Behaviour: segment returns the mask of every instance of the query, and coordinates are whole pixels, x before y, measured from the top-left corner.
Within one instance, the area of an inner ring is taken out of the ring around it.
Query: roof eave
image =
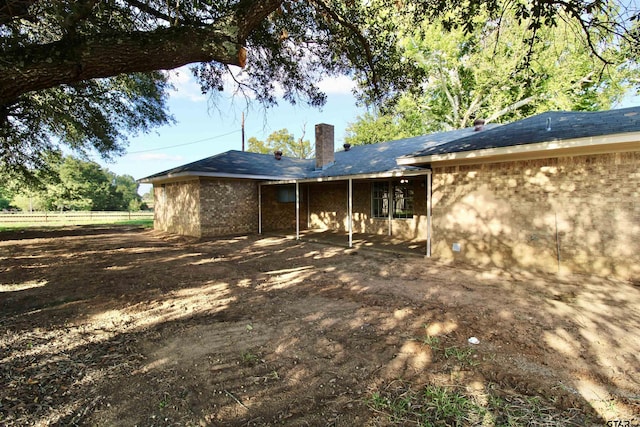
[[[422,164],[444,165],[465,164],[527,160],[561,156],[587,155],[640,150],[640,132],[627,132],[600,136],[542,142],[538,143],[517,145],[468,151],[410,157],[401,157],[396,160],[397,164],[403,166],[418,166]]]
[[[305,178],[267,181],[262,183],[264,185],[274,185],[284,184],[305,183],[326,182],[337,181],[343,181],[351,179],[355,180],[360,179],[377,179],[410,176],[417,176],[426,175],[431,173],[431,169],[424,168],[422,169],[400,170],[395,170],[372,173],[366,173],[349,175],[329,176],[325,176],[310,178]]]
[[[288,176],[271,176],[265,175],[243,174],[208,172],[200,172],[188,171],[186,172],[182,172],[158,176],[139,179],[138,182],[143,183],[149,183],[151,184],[169,181],[177,181],[185,179],[194,179],[202,177],[213,178],[245,179],[258,180],[282,180],[295,179]]]

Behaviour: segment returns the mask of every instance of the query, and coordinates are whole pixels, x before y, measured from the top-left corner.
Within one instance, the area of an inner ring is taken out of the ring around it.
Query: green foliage
[[[606,41],[596,49],[600,58],[595,57],[591,48],[569,19],[559,21],[552,27],[539,27],[533,39],[527,37],[535,20],[533,16],[519,16],[517,12],[506,10],[499,19],[492,19],[487,12],[480,12],[473,20],[473,31],[457,28],[447,31],[448,22],[445,18],[431,22],[425,22],[417,28],[408,26],[398,42],[404,52],[404,59],[422,69],[426,77],[419,90],[404,91],[384,105],[379,114],[362,116],[349,126],[347,140],[353,144],[378,142],[438,131],[469,127],[477,116],[489,122],[508,122],[550,110],[598,110],[611,108],[632,87],[640,88],[640,73],[637,62],[629,53],[628,45],[618,42],[610,36],[598,33],[599,29],[590,29],[589,37]],[[604,66],[600,59],[606,59],[612,66]]]
[[[106,159],[123,153],[129,135],[148,131],[152,128],[172,121],[166,110],[167,91],[168,85],[165,74],[158,72],[153,73],[124,75],[75,83],[23,94],[0,116],[0,172],[25,177],[32,180],[38,179],[37,171],[49,167],[48,158],[51,152],[67,146],[83,156],[94,151]]]
[[[258,363],[259,359],[258,355],[255,354],[250,351],[244,351],[241,356],[242,364],[250,366],[252,366]]]
[[[448,347],[444,349],[444,355],[445,359],[449,360],[453,360],[459,363],[464,366],[474,366],[480,364],[475,358],[476,356],[474,350],[470,348],[463,348],[452,346],[454,347]]]
[[[131,175],[114,176],[115,192],[122,194],[122,200],[121,209],[132,211],[139,211],[143,205],[142,199],[138,192],[139,185]]]
[[[346,129],[345,142],[353,145],[368,144],[373,144],[403,138],[404,130],[401,123],[396,119],[390,115],[377,115],[367,112],[362,116],[358,116],[355,122],[349,123]]]
[[[11,206],[12,193],[9,189],[2,185],[0,185],[0,210],[5,210],[10,208]]]
[[[12,204],[23,211],[42,210],[104,210],[108,211],[123,210],[139,210],[142,205],[141,197],[137,193],[138,185],[132,177],[128,175],[118,176],[94,162],[68,157],[50,159],[46,166],[48,170],[56,174],[47,177],[47,181],[38,186],[31,186],[15,184],[16,189],[12,198]]]
[[[578,418],[578,413],[572,410],[562,411],[551,406],[540,397],[521,395],[512,391],[505,393],[498,389],[495,384],[487,383],[484,392],[464,393],[464,388],[459,386],[442,386],[429,384],[416,391],[404,382],[395,382],[380,391],[374,391],[366,401],[367,406],[376,413],[381,414],[387,418],[385,425],[452,426],[521,426],[536,425],[559,426],[591,425],[587,420]]]
[[[390,423],[394,425],[404,425],[408,424],[426,426],[442,425],[453,426],[472,425],[482,419],[486,410],[472,400],[473,399],[459,392],[454,388],[427,385],[421,392],[416,392],[410,388],[403,385],[390,393],[374,392],[367,402],[369,406],[377,412],[386,414]]]
[[[355,122],[349,123],[346,129],[345,142],[355,145],[366,144],[371,144],[405,138],[424,134],[438,130],[437,126],[433,125],[423,120],[425,112],[422,107],[408,97],[401,97],[395,105],[394,114],[374,113],[368,112],[361,116],[358,116]]]
[[[422,339],[422,342],[427,345],[433,350],[439,350],[440,346],[440,340],[441,339],[436,336],[425,335]]]
[[[247,151],[266,154],[270,154],[277,150],[282,151],[283,155],[291,157],[302,158],[311,158],[313,155],[313,150],[310,141],[304,139],[305,132],[303,127],[303,132],[301,137],[297,139],[286,128],[274,132],[269,135],[266,141],[261,141],[254,137],[248,138],[248,147]]]
[[[140,208],[141,210],[146,209],[152,209],[154,206],[154,199],[153,188],[152,188],[142,195]]]
[[[394,116],[390,108],[402,95],[421,107],[416,114],[390,120],[412,134],[424,132],[422,116],[427,114],[427,129],[442,122],[454,127],[464,126],[471,114],[495,113],[483,92],[509,94],[502,108],[533,94],[543,93],[570,100],[572,92],[535,80],[553,70],[552,64],[571,52],[549,50],[548,41],[569,39],[561,32],[572,26],[586,38],[587,46],[600,62],[578,64],[576,71],[595,70],[593,75],[560,71],[577,88],[579,108],[595,108],[606,89],[590,83],[600,76],[617,72],[624,58],[637,58],[636,4],[622,14],[617,2],[581,1],[549,2],[545,0],[402,1],[309,1],[254,0],[234,1],[57,1],[11,1],[0,12],[0,171],[35,179],[43,179],[38,172],[48,166],[47,153],[65,147],[81,155],[95,152],[106,158],[123,153],[128,135],[172,121],[165,108],[169,86],[163,71],[190,64],[204,94],[222,90],[232,81],[235,90],[269,107],[281,96],[293,105],[301,101],[318,108],[327,100],[317,83],[328,76],[348,75],[358,83],[360,99],[369,105],[383,105]],[[516,29],[498,49],[493,47],[503,21]],[[493,91],[482,81],[485,74],[500,76],[500,82]],[[602,46],[625,46],[622,55],[609,55]],[[513,61],[487,62],[493,57],[499,58],[506,52]],[[231,66],[245,66],[240,76]],[[428,86],[439,84],[442,89],[439,93]],[[458,108],[444,108],[457,99]],[[308,151],[302,150],[295,155],[306,158]],[[443,47],[433,47],[431,37]],[[598,66],[610,62],[611,68]],[[453,32],[443,37],[443,30]]]

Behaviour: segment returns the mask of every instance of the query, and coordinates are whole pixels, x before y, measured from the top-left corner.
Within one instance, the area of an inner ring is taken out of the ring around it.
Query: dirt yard
[[[256,426],[271,425],[316,426],[448,425],[607,425],[617,421],[640,425],[640,284],[587,277],[537,276],[439,265],[423,258],[343,248],[270,236],[255,236],[206,240],[179,238],[130,227],[81,227],[0,233],[0,425]],[[467,342],[475,336],[479,344]]]

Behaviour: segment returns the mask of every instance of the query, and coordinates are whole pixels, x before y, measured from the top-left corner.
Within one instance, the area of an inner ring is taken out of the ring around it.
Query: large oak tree
[[[552,25],[560,15],[569,17],[588,34],[614,34],[621,39],[633,40],[632,23],[638,14],[619,15],[609,2],[598,0],[468,0],[464,1],[402,0],[391,2],[383,0],[104,0],[3,0],[0,4],[0,168],[25,171],[40,166],[42,153],[65,144],[78,151],[95,150],[104,156],[116,154],[126,145],[126,133],[149,129],[172,119],[166,112],[167,79],[161,71],[195,63],[194,72],[204,91],[220,90],[234,66],[244,69],[240,75],[231,73],[239,91],[251,91],[257,100],[267,105],[275,103],[278,85],[283,89],[285,99],[290,102],[304,101],[314,106],[322,105],[326,99],[315,83],[326,76],[337,73],[348,73],[361,84],[361,94],[364,100],[387,99],[412,86],[418,86],[424,78],[424,70],[403,59],[397,43],[397,24],[407,25],[407,20],[418,23],[439,16],[447,26],[472,29],[474,15],[479,11],[497,17],[507,8],[530,22],[528,35],[533,41],[540,27]],[[586,40],[596,53],[599,41],[597,37]]]
[[[470,127],[476,118],[482,118],[486,123],[509,122],[550,110],[589,111],[608,109],[620,103],[625,95],[640,88],[640,64],[632,52],[634,45],[612,33],[603,34],[599,28],[575,29],[575,23],[568,19],[560,20],[554,27],[537,29],[535,39],[526,39],[531,23],[522,17],[516,19],[512,11],[506,11],[496,20],[482,14],[477,15],[477,26],[472,32],[456,29],[445,32],[439,19],[423,23],[422,27],[411,27],[404,29],[401,44],[406,59],[423,68],[426,76],[419,90],[406,91],[398,99],[360,117],[347,128],[346,141],[356,145],[415,136],[431,132]],[[600,40],[597,46],[589,47],[589,37]],[[621,8],[619,13],[628,12]]]

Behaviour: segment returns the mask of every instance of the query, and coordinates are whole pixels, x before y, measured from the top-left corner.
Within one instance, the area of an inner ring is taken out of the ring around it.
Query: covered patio
[[[426,256],[426,240],[421,240],[407,241],[400,238],[386,235],[363,233],[353,233],[351,237],[351,247],[349,244],[349,234],[343,231],[310,229],[308,230],[299,230],[298,241],[319,243],[354,250],[363,249],[405,255],[424,257]],[[276,232],[269,232],[263,234],[285,236],[292,239],[296,239],[296,233]]]

